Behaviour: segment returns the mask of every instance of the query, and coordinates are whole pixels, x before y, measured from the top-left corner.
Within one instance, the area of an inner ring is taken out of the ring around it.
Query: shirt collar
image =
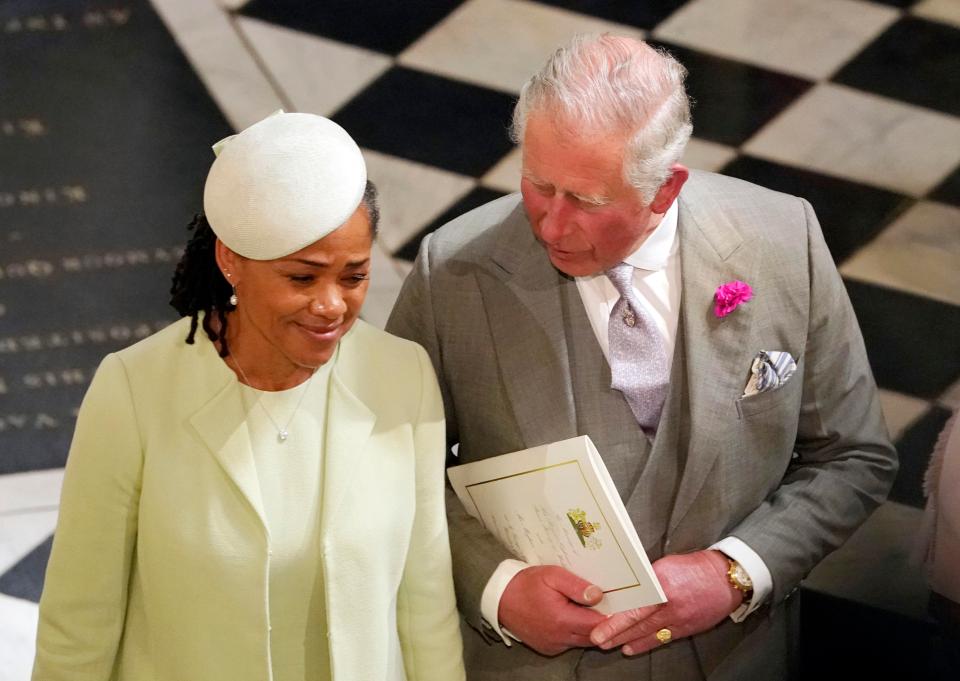
[[[678,244],[677,236],[678,216],[678,210],[677,201],[674,201],[664,215],[660,223],[639,248],[623,260],[636,268],[652,271],[662,270],[666,267],[669,257],[676,251]]]

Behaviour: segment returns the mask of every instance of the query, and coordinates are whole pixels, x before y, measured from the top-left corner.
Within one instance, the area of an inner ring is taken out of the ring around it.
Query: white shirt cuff
[[[714,544],[708,548],[721,552],[741,565],[751,579],[753,587],[752,597],[749,602],[745,601],[734,611],[729,615],[734,622],[742,622],[766,600],[772,592],[773,588],[772,575],[760,556],[744,542],[737,537],[729,536]]]
[[[506,629],[500,626],[498,616],[500,599],[507,586],[516,574],[530,565],[522,561],[511,559],[506,559],[500,563],[488,581],[482,593],[480,607],[482,616],[486,624],[497,633],[507,646],[511,646],[510,638],[521,641]]]

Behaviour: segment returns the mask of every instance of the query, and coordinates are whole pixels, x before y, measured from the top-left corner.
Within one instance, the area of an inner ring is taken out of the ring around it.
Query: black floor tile
[[[872,369],[880,387],[928,399],[936,399],[960,377],[960,307],[918,296],[861,282],[847,280],[845,284],[862,330]]]
[[[939,681],[941,677],[929,675],[934,661],[935,627],[930,623],[804,588],[801,592],[802,599],[800,637],[801,681],[829,681],[909,679]],[[884,566],[877,565],[874,569],[883,570]]]
[[[891,500],[919,508],[924,507],[923,481],[933,448],[939,435],[952,412],[941,407],[935,406],[910,427],[901,437],[896,444],[900,460],[900,470],[890,494]]]
[[[38,603],[42,592],[44,577],[51,550],[53,537],[51,536],[0,577],[0,593],[22,599]]]
[[[740,146],[765,124],[810,88],[812,83],[803,79],[759,68],[735,61],[709,55],[668,43],[653,43],[667,49],[688,69],[687,87],[693,103],[694,134],[698,137],[732,146]]]
[[[960,28],[914,17],[904,17],[894,24],[841,70],[832,80],[843,84],[955,115],[960,115]]]
[[[650,0],[626,2],[622,0],[535,0],[540,3],[553,6],[615,22],[639,27],[647,29],[651,29],[664,20],[677,9],[687,4],[688,0]]]
[[[394,67],[387,71],[333,116],[353,137],[363,147],[464,174],[478,177],[503,158],[513,148],[507,134],[515,98],[499,92],[403,67]]]
[[[928,196],[933,200],[960,206],[960,165]]]
[[[282,25],[297,30],[311,33],[342,42],[389,54],[398,54],[461,4],[463,0],[362,0],[325,0],[318,2],[305,2],[301,0],[252,0],[240,11],[243,15]]]
[[[106,330],[139,321],[170,320],[176,315],[168,305],[170,280],[192,215],[201,207],[203,181],[214,157],[209,145],[233,132],[148,0],[129,0],[116,4],[16,0],[0,3],[0,121],[38,120],[43,134],[0,136],[0,304],[4,305],[0,325],[0,473],[63,466],[73,426],[73,412],[101,356],[136,339],[97,343],[83,335],[91,328]],[[30,338],[55,332],[60,340],[78,335],[82,341],[31,347]],[[20,276],[28,262],[38,275]],[[27,343],[11,346],[10,337],[29,339]],[[16,23],[15,16],[33,18]]]
[[[504,193],[484,187],[478,186],[471,191],[451,206],[399,249],[393,256],[412,262],[416,257],[421,242],[424,237],[450,221],[471,210],[504,195]]]
[[[873,238],[894,219],[914,203],[912,199],[895,193],[828,176],[746,156],[740,156],[725,167],[722,172],[772,189],[802,197],[810,201],[815,210],[835,262],[840,263]]]

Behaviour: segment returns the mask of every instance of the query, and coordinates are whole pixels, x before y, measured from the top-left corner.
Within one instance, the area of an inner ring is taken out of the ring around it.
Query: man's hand
[[[727,575],[729,563],[723,554],[715,550],[705,550],[688,554],[666,556],[653,564],[653,568],[659,579],[668,599],[667,603],[615,613],[594,629],[590,636],[591,641],[603,649],[608,649],[623,645],[623,654],[632,655],[643,653],[662,644],[656,639],[656,632],[664,628],[670,629],[673,639],[690,636],[710,629],[734,611],[742,602],[743,594],[730,585]]]
[[[574,647],[591,647],[590,633],[600,623],[606,621],[605,616],[585,606],[595,606],[602,598],[602,590],[559,566],[533,566],[520,570],[508,584],[501,597],[498,614],[499,623],[527,645],[543,655],[554,656]]]

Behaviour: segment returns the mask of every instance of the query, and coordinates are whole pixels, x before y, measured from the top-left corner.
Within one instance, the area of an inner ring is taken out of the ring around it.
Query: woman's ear
[[[235,286],[237,282],[239,256],[222,242],[218,237],[215,242],[215,256],[218,267],[230,283]]]

